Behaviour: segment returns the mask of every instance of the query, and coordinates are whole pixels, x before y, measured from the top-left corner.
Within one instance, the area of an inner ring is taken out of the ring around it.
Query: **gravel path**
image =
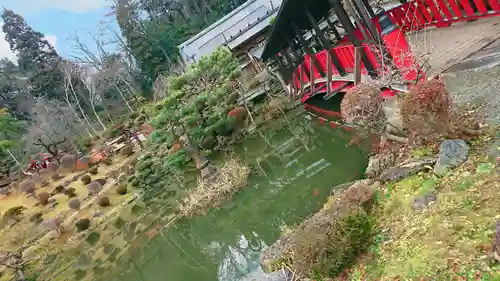
[[[488,114],[487,121],[491,124],[496,125],[500,125],[500,39],[491,44],[462,62],[451,67],[442,76],[445,81],[448,88],[454,95],[454,100],[458,103],[465,103],[484,104]]]

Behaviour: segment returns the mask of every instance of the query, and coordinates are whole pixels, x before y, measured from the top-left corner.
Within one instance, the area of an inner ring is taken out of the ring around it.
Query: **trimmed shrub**
[[[110,201],[108,197],[100,197],[97,202],[100,207],[106,207],[111,205]]]
[[[22,219],[23,211],[27,209],[23,206],[16,206],[10,208],[4,213],[3,217],[5,220],[9,220],[13,219],[18,221]]]
[[[124,184],[120,185],[116,190],[117,194],[122,195],[128,194],[127,193],[127,186]]]
[[[54,173],[58,171],[57,170],[59,169],[59,167],[56,163],[52,162],[49,162],[47,165],[47,170],[48,170]]]
[[[58,185],[58,187],[57,185],[51,193],[50,192],[51,196],[53,196],[57,194],[64,193],[65,190],[63,186],[62,185]]]
[[[30,222],[37,224],[41,223],[43,220],[43,213],[41,212],[37,212],[32,215],[31,214],[29,221],[30,219]]]
[[[59,180],[63,178],[63,176],[58,174],[59,173],[55,172],[50,175],[52,176],[50,176],[52,181],[54,181],[54,182]]]
[[[103,159],[102,158],[101,162],[106,165],[108,165],[106,166],[112,165],[112,159],[109,157],[107,157]]]
[[[37,198],[41,205],[45,205],[49,203],[48,202],[50,198],[50,194],[47,192],[42,192],[37,195]]]
[[[102,178],[94,180],[94,182],[97,182],[103,186],[106,184],[107,180],[106,178]]]
[[[90,182],[92,183],[88,184],[87,188],[90,196],[95,195],[96,195],[102,191],[102,185],[98,182]]]
[[[91,168],[90,167],[89,172],[90,174],[95,175],[98,173],[98,168],[99,167],[95,166]]]
[[[77,161],[76,156],[72,155],[63,155],[60,160],[60,164],[61,168],[67,171],[71,171],[75,170]]]
[[[115,220],[114,224],[115,228],[120,229],[121,229],[126,225],[126,221],[124,220],[120,217],[119,217]]]
[[[86,239],[86,242],[93,246],[97,244],[97,243],[100,239],[100,233],[96,232],[93,232],[89,234]]]
[[[437,79],[432,80],[419,83],[412,87],[401,103],[401,114],[404,126],[407,128],[410,134],[410,139],[417,142],[431,142],[439,139],[448,132],[450,122],[451,100],[450,95],[443,82]]]
[[[119,174],[119,171],[113,170],[110,171],[105,175],[109,178],[114,178],[114,179],[118,178]]]
[[[128,145],[123,148],[122,148],[121,152],[120,152],[123,156],[128,157],[134,154],[134,148],[130,145]]]
[[[68,202],[68,207],[71,209],[75,210],[79,210],[81,206],[81,202],[78,198],[74,198],[69,201]]]
[[[89,219],[85,218],[84,219],[80,219],[77,221],[76,221],[75,225],[77,232],[81,232],[86,230],[89,229],[90,225],[91,225],[91,221]]]
[[[19,185],[20,189],[27,194],[31,194],[33,195],[36,189],[36,185],[34,180],[28,179],[24,179]]]
[[[76,191],[76,189],[74,188],[68,188],[64,190],[64,194],[67,196],[69,197],[67,198],[72,198],[77,196]]]
[[[91,179],[90,175],[86,174],[87,175],[82,176],[81,180],[83,183],[87,185],[91,183],[92,179]]]
[[[380,134],[386,131],[386,117],[383,109],[384,101],[381,95],[381,92],[379,88],[372,85],[362,84],[348,90],[341,102],[341,113],[344,120],[349,124],[359,129],[358,133],[362,133],[362,137],[368,137],[371,133]]]

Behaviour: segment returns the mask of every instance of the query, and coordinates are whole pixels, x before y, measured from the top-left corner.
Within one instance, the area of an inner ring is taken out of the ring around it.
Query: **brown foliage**
[[[353,264],[361,253],[366,250],[371,243],[375,228],[374,220],[370,214],[374,193],[374,188],[362,182],[357,182],[347,190],[335,196],[332,203],[328,203],[322,210],[299,225],[291,237],[292,241],[288,257],[292,267],[298,273],[310,276],[314,273],[319,273],[323,276],[335,276]]]
[[[72,155],[63,155],[60,160],[60,167],[66,171],[71,171],[75,170],[77,161],[76,156]]]
[[[106,207],[111,205],[110,202],[109,198],[107,197],[100,197],[97,202],[100,207]]]
[[[385,131],[386,125],[386,117],[384,113],[383,106],[384,102],[379,88],[371,85],[361,84],[348,90],[341,102],[341,113],[344,120],[348,123],[358,128],[360,133],[367,136],[373,133],[381,134]]]
[[[443,82],[437,79],[432,80],[419,83],[412,88],[410,90],[401,103],[401,114],[405,128],[407,128],[410,134],[410,139],[417,144],[433,142],[443,137],[448,131],[449,127],[451,103],[449,92],[446,89]]]
[[[48,202],[51,196],[50,195],[48,192],[42,192],[38,194],[37,193],[37,198],[41,205],[45,205],[49,203]]]
[[[59,167],[56,163],[52,162],[49,162],[47,165],[47,170],[51,171],[52,172],[56,172],[59,168]]]
[[[105,157],[107,158],[103,158],[101,161],[102,163],[108,166],[112,164],[112,159],[109,157]]]
[[[54,182],[59,180],[63,178],[64,177],[56,172],[55,172],[51,174],[51,180],[54,181]]]
[[[25,179],[19,184],[20,190],[28,194],[32,194],[34,193],[36,189],[36,185],[34,180],[29,179]]]
[[[87,156],[86,156],[79,158],[76,165],[76,169],[80,171],[86,170],[89,169],[90,166],[92,162],[91,159],[92,161],[91,157]]]

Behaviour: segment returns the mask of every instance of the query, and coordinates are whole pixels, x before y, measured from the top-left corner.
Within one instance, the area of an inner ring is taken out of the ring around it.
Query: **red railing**
[[[412,53],[404,33],[400,29],[396,28],[391,32],[383,35],[382,38],[387,51],[392,58],[392,63],[399,71],[403,80],[407,81],[424,80],[426,75],[420,70],[420,67]],[[303,63],[297,67],[292,76],[292,87],[295,91],[299,91],[301,87],[306,88],[304,92],[317,92],[319,88],[326,92],[326,82],[314,64],[310,55],[305,55]],[[355,47],[351,44],[346,44],[332,48],[332,53],[337,57],[340,65],[347,74],[354,73],[355,55]],[[381,66],[382,57],[380,49],[373,45],[363,44],[362,49],[367,59],[371,64],[375,72],[379,75],[383,75],[388,74],[389,65]],[[314,55],[323,72],[326,73],[328,69],[328,50],[322,50]],[[332,75],[338,77],[331,82],[331,88],[335,89],[344,85],[345,81],[339,80],[340,73],[331,59],[332,63],[331,67]],[[363,62],[361,64],[361,74],[368,76],[369,72]],[[345,38],[341,41],[346,41],[349,39]]]
[[[497,0],[416,0],[396,7],[387,11],[393,21],[404,31],[418,30],[428,26],[444,27],[449,25],[454,22],[468,20],[472,20],[485,17],[500,15],[500,2]]]

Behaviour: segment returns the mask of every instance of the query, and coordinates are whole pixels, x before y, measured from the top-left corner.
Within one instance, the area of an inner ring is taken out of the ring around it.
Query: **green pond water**
[[[304,218],[320,209],[335,185],[362,177],[367,163],[367,155],[355,146],[345,147],[351,138],[347,133],[308,119],[306,114],[302,114],[283,124],[279,124],[249,138],[235,149],[237,154],[244,158],[248,163],[263,171],[250,177],[248,186],[218,208],[211,210],[207,215],[181,220],[162,231],[152,239],[144,249],[132,256],[126,266],[122,266],[114,277],[106,280],[135,281],[212,281],[266,280],[266,276],[260,268],[259,257],[262,251],[277,240],[285,228],[300,223]]]

